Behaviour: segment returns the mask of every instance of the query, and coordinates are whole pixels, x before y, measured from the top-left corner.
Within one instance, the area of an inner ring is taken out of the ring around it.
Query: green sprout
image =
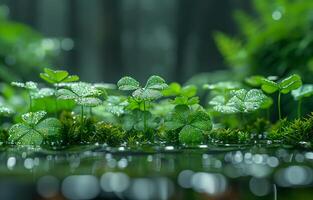
[[[301,116],[301,106],[303,98],[312,96],[313,94],[313,85],[311,84],[305,84],[303,85],[297,89],[292,91],[291,93],[295,100],[298,101],[298,106],[297,110],[298,118],[302,117]]]
[[[80,82],[76,83],[71,83],[64,85],[64,88],[60,89],[57,91],[58,99],[69,99],[74,100],[77,105],[81,106],[81,124],[83,127],[84,121],[84,107],[94,107],[99,105],[102,104],[102,100],[98,97],[101,96],[102,92],[101,90],[97,89],[92,85],[88,83]]]
[[[282,118],[281,111],[281,94],[286,94],[300,87],[301,87],[302,83],[301,77],[298,75],[294,74],[284,79],[279,82],[275,82],[271,80],[265,78],[261,79],[261,87],[263,91],[270,94],[274,93],[278,91],[278,97],[277,101],[278,107],[278,112],[279,120],[283,119]]]
[[[52,70],[48,68],[44,68],[44,73],[40,73],[40,77],[48,83],[54,86],[55,105],[56,114],[58,111],[57,92],[58,89],[60,84],[64,83],[68,83],[75,82],[79,80],[79,77],[75,75],[68,75],[70,74],[66,71],[62,70]]]
[[[44,111],[40,111],[36,112],[32,112],[22,115],[22,122],[14,125],[10,128],[9,133],[9,141],[14,144],[25,145],[41,145],[44,139],[50,136],[56,135],[60,133],[62,128],[62,123],[61,125],[60,121],[55,118],[50,118],[44,119],[47,113]]]
[[[146,132],[147,128],[147,119],[146,114],[148,103],[160,98],[163,96],[162,91],[163,90],[168,87],[164,79],[158,76],[152,75],[147,81],[145,86],[141,87],[139,82],[133,78],[128,76],[122,78],[118,81],[117,85],[119,90],[128,91],[133,91],[132,96],[132,100],[140,104],[141,102],[143,105],[143,111],[144,115],[143,117],[144,129]]]

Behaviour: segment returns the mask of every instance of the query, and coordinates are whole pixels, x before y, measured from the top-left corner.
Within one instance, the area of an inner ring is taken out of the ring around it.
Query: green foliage
[[[225,96],[217,96],[212,99],[209,103],[209,104],[213,106],[213,108],[215,111],[227,114],[236,113],[250,113],[262,108],[262,107],[266,102],[267,97],[263,94],[261,90],[253,89],[252,89],[248,91],[244,89],[239,89],[241,90],[234,90],[230,92],[229,100],[228,98],[227,100]]]
[[[120,90],[135,90],[132,94],[133,97],[139,100],[146,101],[150,101],[155,100],[161,97],[162,97],[162,92],[160,92],[168,86],[165,82],[164,79],[158,76],[153,75],[148,79],[146,84],[144,87],[140,87],[140,86],[139,82],[132,78],[127,76],[122,78],[118,81],[117,85]]]
[[[33,74],[41,69],[41,66],[51,66],[53,60],[59,52],[60,48],[58,44],[58,39],[45,38],[39,33],[26,25],[9,20],[8,16],[4,13],[7,13],[7,6],[0,6],[0,43],[1,47],[0,52],[0,81],[3,82],[3,81],[8,83],[14,80],[23,80],[23,78],[32,76]]]
[[[61,132],[62,126],[59,120],[52,118],[42,119],[45,117],[46,113],[47,112],[41,111],[37,112],[32,112],[22,115],[22,122],[14,125],[10,128],[9,133],[9,141],[14,144],[31,145],[41,145],[43,141],[43,139],[49,136],[58,134]]]
[[[278,98],[277,102],[278,106],[278,111],[279,119],[283,118],[281,116],[281,94],[286,94],[292,91],[293,90],[295,90],[302,86],[302,81],[300,76],[295,74],[292,75],[284,79],[279,82],[275,82],[271,80],[264,78],[261,79],[261,87],[263,91],[270,94],[278,91]]]
[[[300,0],[265,0],[261,1],[253,1],[253,6],[256,14],[250,15],[241,11],[235,13],[235,19],[239,27],[240,33],[237,37],[228,36],[222,33],[215,34],[215,40],[220,51],[223,55],[230,67],[235,71],[235,75],[239,75],[243,78],[251,75],[258,74],[265,76],[274,74],[280,77],[293,73],[299,73],[303,77],[305,81],[312,80],[310,73],[312,70],[312,53],[313,39],[311,35],[312,30],[311,21],[311,10],[313,2]]]
[[[97,89],[93,86],[91,84],[82,82],[77,82],[79,83],[73,83],[65,85],[65,87],[61,89],[59,89],[57,94],[59,99],[69,99],[74,100],[77,104],[81,106],[92,107],[100,105],[102,102],[102,100],[98,98],[102,93],[101,90]]]
[[[189,106],[194,105],[199,103],[199,97],[195,96],[197,93],[197,87],[194,85],[187,85],[183,87],[179,84],[175,82],[173,83],[172,83],[166,88],[162,92],[164,96],[168,97],[172,96],[176,96],[172,103],[176,105],[187,105]]]
[[[284,79],[277,83],[268,79],[263,78],[262,80],[261,78],[261,87],[263,91],[270,94],[275,92],[278,91],[283,94],[286,94],[292,91],[293,90],[297,89],[302,86],[302,81],[300,76],[295,74],[292,75]]]
[[[203,142],[204,138],[212,128],[212,125],[210,117],[206,112],[200,109],[194,110],[190,109],[188,106],[182,105],[178,105],[180,106],[176,106],[174,111],[171,117],[170,116],[170,121],[166,121],[164,125],[166,130],[168,130],[172,131],[177,130],[179,133],[179,140],[182,144],[186,144],[190,145],[199,144]]]
[[[79,77],[75,75],[68,75],[70,74],[66,71],[62,70],[52,70],[48,68],[45,68],[44,71],[44,73],[40,73],[40,77],[47,82],[51,84],[55,84],[64,83],[74,82],[79,80]]]

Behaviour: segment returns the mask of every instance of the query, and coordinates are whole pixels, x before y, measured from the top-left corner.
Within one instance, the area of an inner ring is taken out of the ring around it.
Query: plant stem
[[[279,119],[280,121],[282,117],[281,116],[281,104],[280,106],[281,102],[281,94],[279,91],[278,96],[278,106],[277,104],[278,107]]]
[[[83,126],[84,120],[84,106],[81,106],[81,126]]]
[[[32,94],[28,93],[29,99],[29,109],[31,113],[32,111],[32,100],[31,95]]]
[[[302,104],[302,100],[301,98],[298,102],[298,106],[297,110],[298,118],[302,117],[301,116],[301,108]]]
[[[57,119],[58,116],[58,107],[57,96],[58,86],[55,86],[54,97],[55,95],[55,113]]]
[[[143,101],[143,103],[144,109],[143,107],[144,113],[144,117],[143,115],[144,121],[144,131],[146,132],[147,125],[146,122],[146,104],[145,103],[147,102]]]

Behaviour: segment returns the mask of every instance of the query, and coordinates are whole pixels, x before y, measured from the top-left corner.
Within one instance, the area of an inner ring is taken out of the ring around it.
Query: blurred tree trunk
[[[183,81],[184,73],[184,65],[187,51],[188,39],[192,31],[194,24],[194,19],[195,5],[198,1],[183,0],[179,0],[178,2],[177,11],[177,18],[175,36],[176,34],[176,61],[172,76],[176,81],[181,82]]]
[[[104,74],[106,78],[106,81],[117,81],[113,78],[117,77],[121,77],[125,72],[123,64],[122,51],[121,37],[122,33],[121,7],[121,0],[107,0],[103,1],[104,15],[104,20],[103,24],[104,30],[104,37],[102,42],[103,44],[104,62],[105,70]]]

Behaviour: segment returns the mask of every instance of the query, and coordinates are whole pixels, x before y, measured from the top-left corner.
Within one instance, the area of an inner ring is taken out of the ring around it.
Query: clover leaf
[[[203,85],[203,88],[206,89],[212,90],[219,93],[225,93],[225,92],[241,88],[241,83],[232,81],[223,81],[225,82],[220,82],[213,84],[207,84]]]
[[[298,101],[298,117],[302,116],[301,115],[301,109],[302,99],[306,97],[309,97],[313,95],[313,84],[305,84],[303,85],[297,89],[292,91],[291,93],[295,100]]]
[[[148,79],[146,84],[145,87],[141,87],[139,82],[133,78],[128,76],[122,78],[118,81],[117,85],[120,91],[121,90],[127,90],[132,91],[130,90],[135,90],[132,94],[133,97],[140,100],[151,101],[159,98],[163,96],[162,95],[161,91],[167,87],[169,86],[166,84],[164,79],[158,76],[154,75]]]
[[[106,111],[118,116],[119,116],[125,113],[125,108],[128,104],[125,97],[117,96],[108,96],[107,100],[104,102],[104,106]]]
[[[11,143],[23,145],[41,145],[44,139],[50,136],[59,134],[61,132],[62,126],[62,125],[59,120],[55,118],[51,118],[43,119],[47,113],[44,111],[39,111],[37,112],[32,112],[22,115],[22,122],[14,125],[10,128],[9,133],[9,140]]]
[[[44,71],[44,73],[40,73],[40,77],[47,82],[51,84],[65,83],[78,81],[79,79],[79,77],[75,75],[68,75],[70,74],[66,71],[62,70],[52,70],[48,68],[45,68]]]
[[[179,130],[179,141],[184,144],[192,145],[201,143],[203,141],[204,137],[212,128],[212,124],[209,114],[204,111],[200,109],[196,110],[191,110],[188,106],[184,105],[180,105],[175,107],[175,110],[170,120],[164,123],[165,129],[168,130]]]
[[[297,89],[302,86],[302,81],[300,76],[296,74],[294,74],[284,79],[279,82],[275,82],[271,80],[264,78],[261,81],[261,87],[264,92],[271,94],[278,91],[278,101],[277,99],[278,105],[278,113],[280,121],[281,119],[281,107],[280,103],[281,99],[281,94],[286,94],[292,91],[293,90]]]
[[[82,82],[77,82],[79,83],[74,83],[68,84],[66,88],[59,89],[57,94],[59,99],[70,99],[74,100],[77,104],[83,106],[92,107],[100,105],[102,102],[102,100],[98,98],[102,93],[101,90],[97,89],[93,86],[91,84]]]
[[[212,99],[209,103],[209,104],[213,106],[213,109],[218,112],[231,114],[229,113],[248,113],[253,112],[261,108],[268,100],[261,90],[255,89],[248,90],[244,89],[239,89],[241,90],[235,90],[230,92],[230,97],[231,98],[227,99],[223,96],[217,96]]]
[[[147,115],[146,117],[147,111],[147,107],[146,103],[158,99],[162,97],[162,90],[163,90],[168,87],[164,79],[159,76],[153,75],[154,76],[150,76],[146,83],[145,87],[141,87],[139,82],[133,78],[128,76],[122,78],[118,81],[117,85],[119,89],[120,90],[133,91],[132,96],[133,99],[130,99],[130,101],[136,101],[136,104],[140,106],[142,102],[143,106],[143,119],[144,129],[145,131],[148,125],[147,122]],[[130,107],[135,104],[131,103],[130,102]]]

